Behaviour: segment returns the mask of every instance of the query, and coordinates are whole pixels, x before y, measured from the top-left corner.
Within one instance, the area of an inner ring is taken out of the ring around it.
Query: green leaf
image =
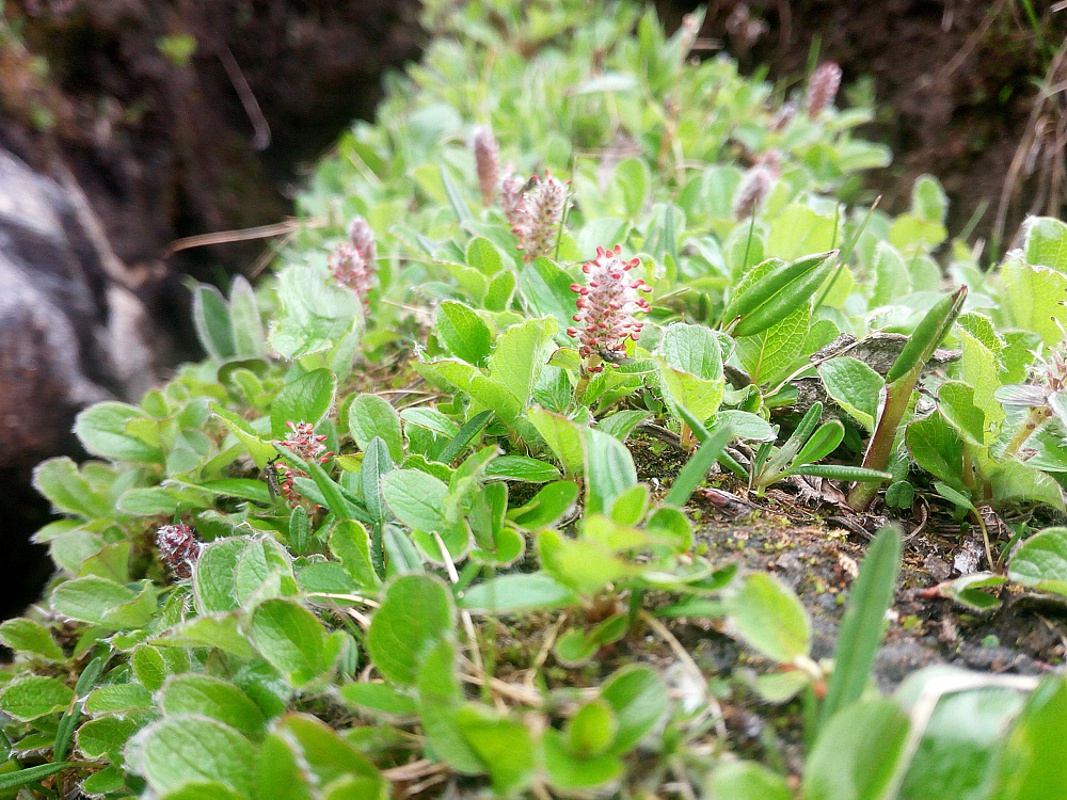
[[[0,692],[0,709],[9,716],[21,721],[28,721],[66,710],[75,699],[74,690],[54,677],[30,675],[15,679]]]
[[[653,730],[668,710],[669,703],[667,687],[657,673],[647,666],[629,665],[613,673],[602,686],[600,696],[613,710],[617,725],[615,735],[611,745],[611,752],[621,755],[628,752]]]
[[[438,308],[435,323],[435,328],[439,338],[452,355],[472,365],[480,367],[485,366],[492,348],[492,335],[486,322],[470,307],[458,302],[445,301]]]
[[[912,291],[911,279],[903,258],[897,249],[885,241],[878,241],[874,253],[874,265],[875,281],[871,296],[871,307],[895,304],[899,299]]]
[[[984,413],[974,402],[974,389],[962,383],[954,381],[946,381],[938,391],[939,410],[952,427],[960,434],[964,441],[976,447],[984,447],[987,438],[992,438],[992,432],[988,430]]]
[[[756,335],[737,338],[736,353],[742,365],[756,383],[770,386],[775,380],[785,377],[803,351],[811,326],[811,311],[806,308],[802,308]]]
[[[563,467],[565,475],[573,477],[583,474],[585,458],[585,447],[582,436],[582,428],[567,417],[538,407],[533,407],[527,411],[527,418],[545,441]]]
[[[545,486],[524,506],[510,510],[506,516],[515,524],[528,529],[534,529],[555,523],[572,508],[580,492],[579,486],[571,481],[555,481]]]
[[[1008,577],[987,572],[976,572],[939,584],[935,588],[940,596],[950,599],[969,610],[980,613],[993,611],[1002,605],[1001,600],[985,590],[998,588],[1008,582]]]
[[[593,758],[582,758],[572,753],[567,746],[564,734],[560,731],[549,729],[544,732],[543,743],[544,763],[551,785],[564,792],[593,789],[613,781],[623,772],[624,766],[622,761],[614,755],[606,754]]]
[[[340,692],[345,701],[360,708],[384,714],[398,716],[408,716],[416,714],[419,707],[413,698],[387,683],[369,683],[361,682],[347,685],[341,688]]]
[[[1050,267],[1029,265],[1017,258],[1009,258],[1001,267],[1000,276],[1003,287],[1000,297],[1001,306],[1015,326],[1037,333],[1048,346],[1056,346],[1062,339],[1063,335],[1059,326],[1067,320],[1067,311],[1063,308],[1067,300],[1067,275]]]
[[[530,316],[555,318],[561,329],[565,329],[573,323],[571,318],[577,310],[575,303],[577,294],[569,288],[574,280],[553,261],[541,256],[523,267],[519,275],[519,288],[522,300]]]
[[[612,436],[593,429],[586,429],[583,433],[583,438],[585,453],[586,499],[586,513],[591,514],[607,513],[619,495],[637,483],[636,469],[631,455],[624,445]]]
[[[296,594],[297,589],[289,554],[281,544],[270,537],[251,541],[240,556],[234,576],[234,585],[239,604],[242,608],[252,605],[255,600]]]
[[[947,216],[948,200],[944,190],[936,178],[930,175],[922,175],[915,182],[912,192],[911,211],[917,216],[928,222],[942,224]]]
[[[772,262],[758,271],[759,277],[741,285],[736,296],[727,306],[723,314],[724,321],[728,324],[740,317],[732,332],[735,337],[754,336],[768,330],[797,312],[810,308],[809,301],[832,271],[837,250],[801,257],[789,263]]]
[[[990,797],[990,788],[1003,747],[1005,733],[1023,705],[1025,699],[1019,692],[1002,689],[984,689],[946,694],[939,699],[911,761],[899,794],[906,800],[941,800],[948,797],[964,800],[983,800]],[[910,683],[921,681],[927,673],[932,681],[942,674],[939,670],[924,670],[908,680],[898,693],[902,695]]]
[[[233,357],[236,353],[228,305],[223,295],[216,287],[206,284],[198,284],[193,290],[193,321],[197,336],[210,358],[221,361]]]
[[[997,800],[1042,800],[1062,794],[1062,789],[1067,783],[1067,762],[1064,758],[1064,721],[1067,717],[1067,683],[1061,675],[1046,677],[1029,698],[1020,716],[1006,738],[1003,753],[997,767],[997,776],[994,790],[989,796]]]
[[[700,421],[706,420],[719,409],[724,393],[725,381],[722,377],[712,380],[707,380],[670,366],[661,359],[657,359],[660,384],[663,390],[664,398],[675,417],[682,418],[681,408]]]
[[[392,470],[383,478],[382,485],[383,496],[392,513],[403,523],[413,529],[442,532],[449,528],[444,516],[444,506],[448,491],[448,486],[436,478],[420,470],[408,469]]]
[[[253,644],[270,664],[281,673],[294,688],[301,688],[327,674],[334,666],[340,651],[343,633],[328,634],[321,622],[309,610],[294,602],[280,598],[266,600],[254,611],[251,622],[251,639]]]
[[[130,432],[130,423],[145,418],[141,410],[132,405],[116,402],[103,402],[91,406],[78,414],[75,421],[74,431],[85,448],[89,453],[116,461],[127,461],[161,463],[164,457],[159,447]]]
[[[373,616],[367,636],[367,651],[379,672],[390,681],[407,686],[415,685],[422,659],[435,643],[452,635],[455,614],[451,593],[439,580],[424,575],[405,575],[396,578],[386,587],[381,606]]]
[[[834,666],[820,714],[820,725],[826,725],[836,712],[859,700],[868,683],[879,645],[882,640],[885,616],[892,601],[894,588],[900,568],[901,552],[900,534],[895,528],[883,528],[878,532],[861,564],[859,572],[851,588],[835,651]]]
[[[196,780],[184,783],[177,787],[155,796],[159,800],[245,800],[245,795],[241,794],[217,781]]]
[[[592,700],[582,705],[574,715],[568,720],[564,731],[567,749],[575,756],[584,759],[605,754],[616,733],[617,721],[610,705],[602,700]]]
[[[553,465],[541,460],[519,455],[503,455],[495,458],[486,466],[484,474],[487,479],[494,479],[517,481],[529,483],[546,483],[560,478],[559,470]]]
[[[291,736],[283,736],[272,731],[264,740],[259,749],[255,776],[258,800],[314,800],[311,785],[311,777],[300,744]]]
[[[16,652],[27,652],[52,661],[59,661],[64,660],[65,656],[62,650],[54,640],[50,631],[38,622],[25,618],[14,618],[6,621],[0,625],[0,641]]]
[[[77,466],[69,457],[64,456],[45,460],[33,470],[33,487],[46,497],[57,510],[79,515],[89,519],[108,516],[113,506],[103,494],[96,492],[90,484],[80,473]]]
[[[799,656],[807,656],[811,642],[811,626],[807,613],[795,594],[778,579],[766,573],[755,573],[744,578],[738,590],[727,599],[727,610],[742,639],[762,654],[780,663],[790,664]]]
[[[442,162],[439,166],[440,177],[449,203],[455,215],[458,222],[462,224],[472,220],[473,218],[469,208],[459,189],[446,166]]]
[[[248,658],[254,655],[245,633],[240,629],[237,613],[201,616],[179,624],[154,641],[160,645],[175,647],[213,647],[242,658]]]
[[[501,575],[476,585],[465,591],[459,598],[460,607],[480,613],[499,615],[518,614],[536,610],[548,610],[573,606],[578,602],[578,595],[571,589],[562,585],[544,572]]]
[[[379,396],[370,394],[362,394],[355,397],[349,406],[348,415],[348,426],[352,436],[362,451],[367,451],[372,440],[379,436],[388,446],[390,456],[395,463],[404,459],[404,444],[400,418],[393,406]]]
[[[244,538],[220,539],[209,543],[203,548],[194,570],[193,581],[194,597],[198,611],[203,615],[236,610],[240,607],[236,586],[236,574],[241,555],[248,546],[251,540]]]
[[[295,380],[281,387],[271,405],[271,435],[276,439],[283,439],[290,430],[287,426],[287,422],[298,423],[302,421],[316,427],[332,406],[337,386],[337,377],[332,370],[321,368],[302,375]]]
[[[668,365],[707,380],[714,380],[722,377],[722,352],[718,340],[713,332],[705,326],[687,324],[678,322],[670,324],[664,329],[660,344],[656,351]]]
[[[106,579],[94,576],[90,576],[61,583],[52,593],[51,604],[55,612],[70,618],[99,625],[114,630],[124,630],[144,627],[154,617],[159,589],[148,581],[142,582],[140,592]]]
[[[266,342],[263,331],[263,326],[255,293],[247,279],[241,275],[236,275],[230,290],[230,317],[234,355],[241,359],[250,359],[263,358],[267,355]]]
[[[96,688],[86,697],[84,707],[85,713],[93,715],[104,713],[123,713],[150,708],[152,703],[152,695],[148,689],[136,683],[127,684],[112,684]]]
[[[507,391],[524,407],[529,400],[538,377],[546,364],[558,326],[554,319],[531,319],[509,327],[500,334],[488,362],[488,375],[493,382]]]
[[[973,402],[984,414],[986,433],[984,444],[989,445],[994,440],[993,432],[999,429],[1005,418],[1004,408],[996,398],[996,391],[1001,387],[999,359],[997,355],[981,341],[963,329],[958,331],[962,352],[962,366],[961,379],[973,389]]]
[[[414,425],[441,435],[447,438],[451,438],[457,435],[459,428],[452,419],[435,409],[417,407],[415,408],[407,408],[400,412],[400,416],[406,425]]]
[[[275,734],[296,753],[298,763],[310,772],[313,785],[326,786],[344,777],[359,779],[360,790],[350,796],[372,800],[385,800],[385,788],[384,781],[376,767],[361,753],[325,723],[310,715],[292,713],[285,716],[275,728]],[[263,775],[259,784],[263,786]]]
[[[122,764],[122,753],[129,741],[143,726],[143,722],[135,718],[122,718],[114,716],[108,716],[88,721],[77,730],[77,747],[80,752],[90,759],[106,758],[116,764]]]
[[[895,702],[886,698],[852,704],[836,714],[822,730],[809,756],[803,781],[804,800],[882,800],[898,768],[910,726],[908,717]]]
[[[199,780],[216,781],[246,797],[252,796],[255,747],[237,731],[215,720],[196,716],[180,715],[168,717],[151,725],[131,746],[127,756],[131,766],[143,775],[151,788],[158,793],[179,788],[184,784]]]
[[[188,673],[173,677],[164,686],[160,696],[160,706],[166,715],[190,714],[209,717],[225,724],[254,740],[263,735],[267,721],[259,707],[243,692],[230,682],[208,675]]]
[[[708,792],[712,797],[733,800],[790,800],[792,794],[785,779],[762,765],[748,761],[722,761],[715,767],[708,780]]]
[[[1061,273],[1067,274],[1067,224],[1057,219],[1049,217],[1031,217],[1024,222],[1025,234],[1024,251],[1023,256],[1027,264],[1049,267]]]
[[[489,377],[481,370],[465,362],[451,359],[446,359],[427,363],[415,364],[417,370],[423,375],[432,380],[442,380],[467,394],[478,403],[495,413],[506,424],[513,424],[523,410],[523,404],[513,393],[497,382]]]
[[[331,552],[342,561],[345,570],[359,587],[374,587],[380,582],[371,559],[370,540],[366,530],[360,523],[350,520],[342,520],[336,524],[330,534],[329,544]]]
[[[160,649],[152,645],[142,643],[135,647],[130,660],[134,676],[151,693],[161,688],[166,679],[171,673],[170,665]]]
[[[965,488],[962,478],[963,462],[963,442],[956,430],[948,424],[940,414],[932,414],[908,424],[905,435],[905,441],[909,451],[920,467],[958,490]]]
[[[1011,559],[1008,573],[1011,580],[1022,585],[1041,590],[1067,595],[1067,527],[1050,527],[1026,539],[1017,549]]]
[[[285,358],[293,359],[330,350],[360,329],[362,321],[361,303],[357,295],[349,289],[329,285],[325,265],[320,267],[302,263],[283,268],[279,273],[276,294],[281,305],[281,312],[276,319],[268,342]]]
[[[460,731],[457,713],[461,707],[463,692],[456,669],[456,655],[454,642],[447,639],[436,639],[422,657],[419,667],[417,681],[421,720],[429,746],[443,760],[450,764],[456,771],[467,774],[480,774],[485,772],[485,767],[475,751],[467,742]]]
[[[1052,476],[1028,464],[1015,461],[1005,461],[993,464],[983,464],[983,469],[993,490],[992,505],[999,510],[1019,503],[1044,503],[1063,512],[1064,508],[1064,499],[1063,490]]]
[[[878,413],[879,394],[884,385],[884,381],[878,373],[865,363],[847,356],[840,356],[832,359],[820,365],[818,371],[829,396],[853,419],[869,432],[873,432]]]
[[[454,716],[457,728],[468,745],[481,761],[489,774],[494,792],[506,795],[511,795],[527,786],[533,778],[537,763],[534,739],[529,727],[520,721],[509,719],[480,706],[469,704],[457,709]]]
[[[834,452],[843,440],[844,436],[844,427],[841,421],[834,419],[820,425],[800,449],[794,460],[796,467],[801,468],[812,465]]]

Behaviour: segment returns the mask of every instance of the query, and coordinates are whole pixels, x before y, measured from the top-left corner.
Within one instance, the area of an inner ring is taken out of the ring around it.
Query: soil
[[[382,73],[417,55],[422,36],[416,24],[416,0],[222,0],[206,3],[183,0],[16,0],[4,4],[0,29],[0,143],[46,175],[72,174],[86,195],[117,257],[140,278],[142,300],[173,335],[174,361],[198,357],[181,280],[184,274],[226,285],[226,274],[247,270],[263,253],[263,242],[183,251],[168,257],[167,246],[181,237],[280,222],[292,209],[291,196],[303,170],[327,149],[354,118],[371,116],[380,97]]]
[[[951,198],[948,231],[957,235],[973,223],[975,234],[991,241],[985,252],[990,258],[1005,250],[1027,214],[1063,215],[1067,104],[1061,83],[1067,76],[1060,47],[1067,33],[1067,9],[1055,13],[1053,3],[1024,4],[1007,0],[888,0],[865,3],[836,0],[711,0],[701,36],[712,38],[749,73],[766,66],[773,81],[801,85],[812,61],[834,60],[843,67],[846,104],[849,86],[871,79],[879,116],[863,133],[869,138],[886,142],[895,154],[893,165],[869,176],[867,184],[883,196],[883,208],[895,214],[907,209],[914,179],[925,172],[938,177]],[[661,0],[664,15],[676,22],[697,3]],[[1045,88],[1059,84],[1060,93],[1046,99]],[[1036,17],[1032,22],[1023,7],[1032,4]]]

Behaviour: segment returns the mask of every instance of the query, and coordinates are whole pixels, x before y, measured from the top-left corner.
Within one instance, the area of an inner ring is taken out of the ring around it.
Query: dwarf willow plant
[[[928,488],[965,514],[1040,503],[1063,510],[1064,440],[1062,328],[1067,292],[1067,225],[1047,218],[1028,222],[1021,249],[986,274],[961,242],[948,243],[947,279],[930,253],[946,244],[944,192],[930,176],[916,182],[910,210],[895,217],[864,205],[859,173],[889,163],[888,151],[851,134],[870,110],[834,108],[841,71],[824,63],[795,98],[739,75],[730,59],[690,60],[699,16],[667,38],[652,15],[628,4],[482,2],[427,4],[425,26],[437,34],[421,63],[391,80],[375,124],[358,123],[319,166],[299,205],[309,223],[281,253],[275,275],[256,290],[239,278],[226,294],[205,285],[194,290],[194,323],[208,356],[135,404],[103,402],[80,413],[75,431],[93,460],[50,459],[36,469],[36,485],[64,517],[37,532],[58,568],[41,604],[0,626],[0,638],[15,653],[0,690],[6,756],[0,790],[116,798],[345,798],[471,792],[499,795],[679,794],[737,798],[804,798],[928,797],[953,792],[952,776],[973,775],[973,797],[1027,797],[1064,782],[1064,758],[1046,757],[1067,707],[1067,683],[958,673],[920,672],[891,698],[874,692],[869,678],[900,563],[900,536],[883,531],[858,571],[832,664],[815,659],[811,619],[792,590],[775,577],[709,561],[684,507],[719,461],[747,482],[754,495],[799,476],[861,481],[850,496],[857,510],[874,502],[881,483],[897,509]],[[730,755],[739,748],[718,704],[750,693],[803,708],[808,759],[800,777]],[[678,641],[683,619],[703,619],[741,642],[762,667],[754,682],[711,681]],[[1041,591],[1064,592],[1065,529],[1051,528],[1027,541],[1011,558],[1010,579]],[[627,442],[646,425],[676,441],[686,465],[668,488],[641,483]],[[972,599],[1004,577],[992,575],[952,595]]]

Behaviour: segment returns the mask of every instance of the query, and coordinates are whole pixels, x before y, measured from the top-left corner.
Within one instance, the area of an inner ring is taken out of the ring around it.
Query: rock
[[[96,224],[76,192],[40,175],[9,153],[0,149],[0,474],[8,490],[0,495],[0,511],[10,530],[39,504],[30,497],[29,480],[35,463],[58,453],[79,454],[70,430],[76,413],[90,403],[111,399],[135,400],[155,380],[159,338],[142,303],[122,281],[129,279],[99,236],[93,235]],[[42,554],[27,547],[24,534],[9,535],[4,545],[18,552],[0,561],[3,600],[16,598],[14,611],[41,578]]]
[[[162,367],[200,356],[193,332],[184,276],[215,283],[249,267],[263,253],[263,242],[169,253],[169,244],[185,236],[278,222],[291,212],[292,182],[357,116],[370,116],[379,97],[381,72],[416,55],[420,38],[415,0],[221,0],[207,4],[170,0],[10,0],[3,11],[6,33],[0,52],[0,483],[0,512],[5,524],[5,558],[0,560],[0,618],[11,616],[37,597],[51,569],[42,549],[28,544],[29,535],[49,520],[49,508],[30,486],[32,466],[46,457],[63,454],[84,459],[70,428],[78,410],[100,399],[138,400]]]

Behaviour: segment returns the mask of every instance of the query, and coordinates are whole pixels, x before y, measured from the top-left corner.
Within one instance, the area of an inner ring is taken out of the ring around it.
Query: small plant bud
[[[323,443],[327,437],[315,434],[312,423],[287,421],[286,425],[290,430],[280,444],[293,452],[305,461],[315,461],[325,464],[334,453],[327,451]]]
[[[499,155],[499,150],[497,142],[491,129],[487,127],[480,126],[475,128],[472,135],[471,144],[474,153],[480,192],[484,206],[491,206],[495,200],[498,189]]]
[[[180,579],[187,579],[192,577],[193,567],[199,557],[202,546],[194,531],[190,526],[182,524],[160,526],[156,533],[156,542],[162,561],[174,577]]]
[[[771,190],[780,173],[779,158],[777,152],[772,150],[766,153],[744,174],[735,195],[733,206],[733,212],[736,219],[743,219],[755,213]]]
[[[769,26],[765,21],[754,18],[750,15],[748,7],[744,4],[737,4],[728,17],[725,24],[726,30],[736,50],[741,54],[747,53],[758,40],[769,30]]]
[[[513,230],[520,240],[520,247],[524,252],[524,260],[529,261],[542,256],[550,256],[554,251],[563,216],[567,192],[566,185],[546,171],[543,178],[536,176],[531,180],[532,186],[520,196],[513,220]]]
[[[833,103],[840,87],[842,72],[840,67],[834,62],[824,62],[818,66],[810,78],[806,98],[806,107],[808,118],[814,120],[828,107]]]
[[[785,102],[777,112],[771,121],[769,126],[771,131],[778,133],[784,130],[795,117],[797,112],[797,108],[795,104],[791,102]]]
[[[524,187],[528,182],[519,175],[510,171],[500,182],[501,206],[505,217],[514,230],[519,221],[520,208],[524,194]]]
[[[598,372],[604,368],[598,361],[606,356],[610,360],[613,356],[625,353],[626,339],[638,340],[643,324],[634,315],[650,311],[648,301],[640,294],[651,290],[642,280],[629,280],[627,273],[641,262],[636,258],[626,262],[620,259],[621,248],[617,245],[612,251],[598,246],[596,259],[583,265],[582,269],[587,277],[585,286],[575,283],[570,287],[578,296],[576,303],[579,312],[571,318],[578,324],[567,329],[567,334],[578,340],[580,356],[587,361],[593,356],[597,356],[594,364],[588,367],[590,372]]]
[[[356,293],[366,306],[368,301],[368,295],[373,286],[376,269],[376,262],[368,262],[355,245],[343,241],[336,246],[328,261],[329,268],[337,285],[347,287]],[[373,253],[373,239],[370,246]]]
[[[365,218],[356,215],[350,223],[348,229],[348,235],[352,245],[358,252],[370,269],[376,271],[376,246],[374,232]]]
[[[680,27],[678,43],[680,55],[683,60],[687,57],[692,50],[696,42],[699,31],[699,19],[697,15],[692,13],[684,16]]]

